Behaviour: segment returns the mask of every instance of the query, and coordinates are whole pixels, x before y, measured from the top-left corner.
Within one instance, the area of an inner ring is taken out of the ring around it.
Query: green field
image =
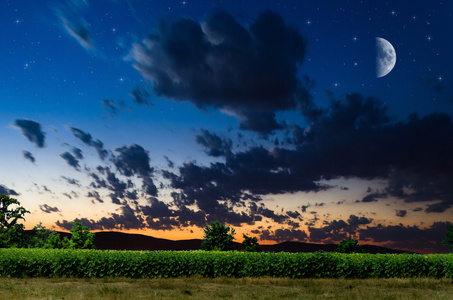
[[[428,255],[410,254],[348,254],[317,252],[313,253],[260,253],[233,251],[224,252],[208,251],[130,251],[8,248],[0,250],[0,299],[224,299],[431,299],[453,299],[453,254],[432,254]]]
[[[418,278],[412,279],[298,279],[276,278],[202,278],[198,277],[158,279],[104,278],[10,278],[0,277],[0,299],[380,299],[453,299],[453,281],[449,279]]]
[[[122,251],[98,250],[42,249],[9,248],[0,250],[0,276],[17,277],[111,277],[146,278],[164,278],[197,276],[213,278],[218,277],[232,277],[236,278],[251,277],[310,278],[347,278],[351,279],[366,278],[416,278],[420,277],[439,278],[453,278],[453,254],[432,254],[428,255],[410,254],[349,254],[316,252],[312,253],[262,253],[231,251],[220,252],[212,251]]]

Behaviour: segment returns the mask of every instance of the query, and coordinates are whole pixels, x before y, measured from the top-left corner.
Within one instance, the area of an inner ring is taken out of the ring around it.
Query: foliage
[[[6,195],[0,195],[0,248],[7,247],[19,247],[23,246],[24,236],[24,225],[16,223],[21,219],[24,220],[24,214],[29,213],[24,207],[20,206],[20,202],[16,199],[10,197]],[[11,206],[15,205],[18,207],[12,208]]]
[[[247,235],[243,234],[244,242],[243,240],[242,244],[244,247],[246,252],[261,252],[262,250],[259,246],[259,245],[258,241],[256,237],[248,237]]]
[[[71,240],[64,236],[63,240],[61,239],[59,234],[54,230],[50,230],[44,227],[41,222],[33,228],[33,233],[24,244],[25,244],[30,248],[59,249],[95,249],[94,239],[95,237],[94,233],[90,232],[89,228],[77,222],[72,222],[73,226],[70,231],[72,234]]]
[[[349,240],[344,240],[340,242],[340,244],[336,246],[335,252],[342,253],[367,253],[361,245],[358,245],[358,240],[354,239],[347,239]]]
[[[71,240],[69,242],[68,248],[75,249],[95,249],[94,238],[95,238],[95,234],[91,232],[89,228],[78,222],[72,222],[73,226],[71,230],[70,231],[72,234]]]
[[[450,245],[452,251],[453,249],[453,223],[449,222],[447,224],[447,234],[445,238],[442,243],[442,244],[446,245]]]
[[[70,244],[70,240],[66,237],[62,240],[57,232],[53,230],[48,229],[43,226],[41,222],[32,229],[33,233],[29,238],[27,242],[28,247],[31,248],[57,249],[65,248],[69,248]]]
[[[211,250],[220,251],[225,251],[230,250],[231,244],[234,239],[235,229],[222,225],[220,222],[216,221],[211,223],[211,225],[207,225],[204,229],[204,236],[203,241],[201,245],[201,250],[213,251]]]
[[[425,255],[415,254],[407,255],[377,254],[307,253],[261,253],[230,251],[127,251],[56,249],[41,249],[9,248],[0,250],[0,276],[23,277],[112,277],[149,278],[188,277],[192,276],[209,277],[275,277],[298,278],[416,278],[420,277],[443,278],[453,278],[453,254],[437,254]]]

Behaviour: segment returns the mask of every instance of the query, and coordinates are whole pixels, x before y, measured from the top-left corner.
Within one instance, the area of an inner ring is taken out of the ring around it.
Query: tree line
[[[0,248],[8,248],[12,247],[19,248],[38,248],[61,249],[95,249],[94,239],[96,234],[90,232],[89,228],[78,222],[72,222],[73,226],[71,230],[71,238],[65,237],[62,239],[56,231],[45,228],[41,222],[34,227],[31,233],[27,233],[23,224],[18,223],[19,220],[25,220],[24,215],[30,212],[23,207],[18,200],[5,195],[0,195]]]

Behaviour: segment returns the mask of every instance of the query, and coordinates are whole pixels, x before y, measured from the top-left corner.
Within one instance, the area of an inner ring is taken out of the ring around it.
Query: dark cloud
[[[299,212],[295,211],[287,211],[286,213],[289,217],[294,218],[299,218],[301,216]]]
[[[424,251],[433,253],[438,252],[446,252],[448,247],[441,245],[441,244],[447,233],[447,222],[434,222],[431,226],[424,228],[417,226],[392,225],[386,226],[383,225],[371,226],[358,230],[360,240],[366,242],[371,242],[380,243],[388,247],[399,249],[414,251]]]
[[[40,123],[31,120],[23,119],[16,119],[14,125],[22,130],[22,134],[31,142],[35,144],[40,148],[43,148],[45,145],[45,133],[42,131]]]
[[[296,229],[277,229],[273,232],[269,230],[264,230],[251,232],[256,234],[259,233],[259,239],[262,240],[275,241],[279,243],[281,242],[288,241],[296,241],[303,242],[307,240],[307,234],[305,231]]]
[[[72,199],[72,196],[68,193],[63,193],[61,194],[67,197],[67,198]]]
[[[180,190],[175,201],[183,205],[190,205],[194,204],[209,215],[222,207],[221,201],[227,201],[233,205],[241,206],[244,200],[261,201],[260,195],[293,193],[299,191],[319,191],[325,189],[325,187],[291,172],[289,168],[295,161],[285,157],[286,152],[277,149],[269,150],[260,147],[254,147],[245,152],[227,154],[226,163],[212,163],[209,167],[199,166],[191,161],[178,168],[179,174],[163,170],[164,177],[169,180],[172,188]],[[280,223],[284,222],[289,217],[284,215],[278,215],[266,208],[251,205],[252,212]]]
[[[40,210],[46,213],[59,212],[61,211],[56,207],[52,207],[46,204],[42,204],[44,205],[39,205]]]
[[[206,217],[206,214],[202,211],[197,211],[184,207],[180,207],[176,212],[175,210],[175,215],[177,215],[177,219],[182,227],[195,226],[202,228],[208,224]]]
[[[224,156],[231,153],[232,143],[231,139],[226,139],[222,138],[217,135],[206,130],[201,129],[202,133],[201,135],[196,135],[196,143],[201,145],[207,148],[206,153],[211,156],[217,157],[220,156]]]
[[[7,187],[1,184],[0,185],[0,194],[5,195],[13,196],[17,196],[19,195],[15,190],[7,188]]]
[[[115,153],[116,152],[120,154],[116,157],[115,157],[113,161],[118,170],[124,175],[129,177],[136,174],[143,177],[150,176],[154,170],[150,166],[149,152],[142,147],[136,144],[128,146],[124,146],[120,148],[115,149]]]
[[[108,185],[108,189],[113,192],[110,196],[112,200],[112,202],[116,204],[120,204],[120,202],[118,198],[122,199],[125,198],[126,191],[128,186],[126,182],[122,181],[112,172],[111,172],[109,168],[105,168],[106,173],[106,177]]]
[[[135,103],[140,104],[148,105],[149,106],[153,106],[153,105],[149,100],[151,95],[150,94],[147,90],[138,86],[136,86],[131,90],[130,95],[133,99]]]
[[[433,204],[428,204],[426,210],[425,208],[425,212],[430,213],[442,213],[453,206],[453,201],[449,200],[444,200],[444,201]]]
[[[65,176],[61,176],[61,178],[65,180],[68,183],[72,185],[75,185],[79,187],[81,186],[79,181],[75,179],[66,177]]]
[[[99,193],[96,191],[89,191],[87,195],[87,197],[93,198],[97,200],[98,202],[102,203],[104,202],[101,198]]]
[[[453,165],[453,125],[450,115],[435,113],[420,117],[412,114],[406,121],[392,122],[386,111],[386,107],[378,100],[372,97],[366,98],[358,94],[351,94],[346,96],[344,101],[335,101],[304,130],[304,142],[293,151],[277,147],[272,150],[273,163],[281,168],[287,168],[292,177],[299,176],[315,182],[321,179],[350,178],[359,178],[367,180],[382,179],[387,180],[388,186],[383,192],[374,192],[364,197],[361,201],[368,202],[389,196],[400,198],[407,202],[436,201],[436,205],[429,206],[425,212],[442,212],[452,206],[453,192],[453,176],[451,172]],[[260,158],[265,164],[266,159]]]
[[[23,153],[23,157],[33,163],[35,163],[36,159],[35,161],[35,158],[31,152],[23,150],[22,153]]]
[[[362,200],[357,200],[357,202],[362,202],[366,203],[371,202],[377,202],[379,198],[380,199],[385,199],[387,196],[387,194],[383,193],[374,192],[376,193],[371,193],[363,197]]]
[[[270,219],[275,222],[279,224],[283,224],[284,222],[288,220],[288,216],[284,215],[279,215],[277,214],[273,211],[265,207],[263,203],[259,206],[255,203],[251,203],[250,206],[250,210],[253,214],[257,214]]]
[[[401,217],[405,217],[407,213],[407,210],[396,210],[396,216]]]
[[[165,161],[166,159],[167,165],[169,168],[174,168],[175,166],[174,162],[171,160],[166,156],[164,156]]]
[[[77,148],[78,147],[73,147],[72,150],[73,153],[77,159],[83,159],[84,157],[81,149]]]
[[[156,199],[153,199],[150,206],[145,206],[141,208],[142,211],[144,215],[150,217],[151,219],[158,218],[170,217],[174,215],[173,211],[169,209],[168,205],[163,202]]]
[[[100,158],[103,159],[108,155],[108,151],[104,149],[103,143],[99,140],[94,140],[91,135],[91,134],[85,132],[77,128],[71,127],[70,128],[70,129],[74,136],[81,140],[84,143],[89,146],[90,146],[94,147],[97,151],[99,155]]]
[[[317,228],[311,226],[309,227],[310,239],[311,242],[323,243],[327,243],[338,242],[342,240],[355,237],[360,227],[362,227],[371,223],[373,220],[365,217],[359,217],[355,215],[351,215],[347,221],[341,220],[334,220],[330,222],[324,221],[323,227]]]
[[[135,68],[146,78],[152,82],[153,90],[157,96],[169,98],[178,101],[189,101],[199,108],[203,109],[211,107],[225,111],[238,117],[241,122],[241,128],[266,134],[284,127],[275,120],[275,111],[298,109],[308,112],[312,100],[306,89],[306,82],[297,78],[298,67],[303,61],[307,43],[296,29],[285,24],[281,17],[271,12],[262,13],[248,28],[243,27],[228,12],[215,12],[201,25],[189,19],[184,19],[173,22],[160,22],[155,33],[151,34],[142,44],[135,44],[131,52]]]
[[[131,207],[127,205],[125,205],[120,208],[120,214],[112,213],[110,217],[104,217],[97,221],[91,219],[83,218],[77,218],[72,221],[79,222],[88,227],[92,230],[109,230],[116,229],[121,230],[140,229],[145,228],[146,224],[141,216],[137,215]],[[72,228],[72,223],[66,220],[61,221],[57,221],[56,225],[60,227],[68,230]]]
[[[146,194],[150,196],[157,196],[158,191],[151,177],[152,177],[154,170],[150,165],[150,161],[149,152],[142,147],[138,145],[134,144],[135,145],[125,146],[115,149],[115,153],[116,152],[120,154],[114,158],[113,162],[117,168],[120,172],[122,174],[128,177],[135,175],[142,179],[143,184],[143,188]]]
[[[66,152],[60,155],[60,157],[61,157],[66,161],[68,165],[76,169],[76,170],[80,170],[80,167],[79,162],[73,155],[68,152]]]
[[[89,173],[89,176],[93,178],[94,180],[95,181],[91,183],[90,186],[97,189],[102,188],[106,188],[107,186],[107,184],[105,180],[101,179],[101,178],[98,174],[91,172],[93,173]],[[99,166],[95,169],[98,171],[102,174],[105,174],[104,169],[103,167]]]
[[[349,219],[347,221],[349,225],[350,226],[354,228],[355,228],[361,225],[366,225],[371,223],[372,221],[372,219],[364,217],[358,217],[355,215],[350,215]]]
[[[137,189],[135,183],[129,177],[136,175],[141,179],[144,195],[151,196],[157,196],[158,191],[153,181],[150,177],[144,177],[145,174],[152,174],[153,170],[149,165],[149,160],[147,152],[139,146],[135,147],[136,146],[126,147],[117,149],[122,154],[119,156],[114,158],[113,161],[117,167],[119,174],[114,173],[108,166],[100,166],[96,167],[96,172],[88,172],[88,175],[94,180],[90,185],[91,188],[98,189],[107,189],[111,191],[110,196],[112,203],[120,205],[125,204],[124,200],[138,200],[140,190]],[[126,179],[122,178],[121,175],[126,176]]]

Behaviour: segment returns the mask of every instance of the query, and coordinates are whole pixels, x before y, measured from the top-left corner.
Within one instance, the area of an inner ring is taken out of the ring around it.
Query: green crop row
[[[138,278],[161,278],[191,276],[214,277],[261,277],[265,276],[276,277],[303,278],[384,278],[397,277],[401,278],[416,277],[453,278],[453,254],[432,254],[428,255],[406,254],[395,255],[389,254],[351,254],[329,253],[257,253],[233,251],[229,252],[199,251],[116,251],[53,249],[30,249],[8,248],[0,250],[0,276],[22,277],[95,277],[116,276]]]

